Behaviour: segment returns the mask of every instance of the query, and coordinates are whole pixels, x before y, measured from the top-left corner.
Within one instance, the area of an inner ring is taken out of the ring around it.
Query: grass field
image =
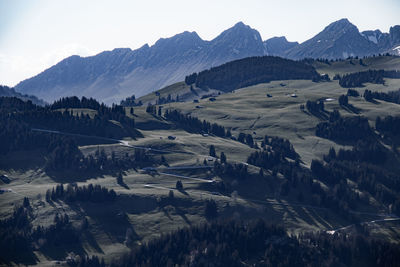
[[[282,179],[280,175],[273,177],[268,173],[265,177],[247,181],[231,180],[235,192],[228,196],[217,192],[214,182],[221,181],[208,169],[165,169],[152,173],[138,168],[123,171],[124,187],[116,182],[116,173],[97,175],[65,173],[50,175],[43,170],[45,159],[42,151],[26,152],[14,152],[9,155],[0,157],[0,174],[9,175],[11,184],[0,183],[0,187],[12,191],[0,194],[0,214],[3,219],[13,213],[13,206],[20,205],[24,196],[30,197],[34,216],[33,225],[50,226],[56,213],[68,214],[74,225],[79,225],[85,216],[90,224],[88,230],[82,237],[80,246],[58,248],[53,251],[34,251],[39,265],[50,266],[56,261],[65,259],[69,252],[82,253],[103,257],[108,262],[130,250],[124,243],[127,229],[131,229],[135,238],[133,246],[138,246],[166,232],[207,221],[204,215],[204,199],[214,199],[217,203],[220,217],[246,219],[261,217],[272,223],[283,224],[294,234],[306,231],[318,231],[338,228],[351,223],[329,210],[299,204],[293,194],[283,198],[276,193],[277,179]],[[220,94],[214,102],[200,98],[199,103],[185,102],[163,104],[163,109],[176,109],[196,117],[225,126],[236,136],[241,132],[252,134],[255,141],[260,142],[265,135],[288,138],[300,156],[302,164],[308,168],[313,159],[320,159],[332,147],[338,148],[342,146],[326,139],[315,137],[315,126],[322,120],[299,108],[308,100],[334,99],[325,103],[325,108],[330,111],[337,108],[344,117],[357,115],[340,107],[337,100],[340,95],[346,94],[347,90],[339,86],[337,81],[316,83],[299,79],[298,81],[277,81],[236,90],[232,93]],[[214,144],[218,156],[223,151],[230,162],[246,162],[248,155],[256,150],[231,139],[190,133],[177,128],[162,118],[148,114],[144,106],[136,108],[132,116],[144,137],[136,140],[124,139],[130,145],[156,149],[165,152],[146,150],[155,159],[160,160],[162,154],[170,166],[203,166],[203,160],[208,161],[209,146]],[[46,191],[60,183],[76,182],[80,185],[92,183],[102,185],[117,192],[118,198],[113,202],[98,204],[88,202],[70,204],[60,201],[49,204],[44,199]],[[377,116],[400,115],[400,105],[380,101],[376,104],[366,101],[361,97],[350,97],[348,101],[360,110],[360,115],[367,117],[372,126]],[[121,144],[103,144],[98,142],[79,147],[85,155],[95,152],[99,148],[103,148],[109,156],[113,151],[117,157],[133,151],[131,147]],[[318,63],[318,71],[331,75],[363,70],[364,66],[356,66],[344,61],[330,64]],[[365,64],[373,68],[400,69],[400,58],[381,57],[364,60]],[[361,94],[366,89],[374,91],[391,91],[400,89],[400,79],[386,79],[385,85],[368,84],[363,88],[356,88]],[[400,242],[398,224],[392,222],[387,228],[384,224],[374,229],[374,233]],[[174,94],[176,88],[182,94],[188,87],[181,83],[160,90],[161,94]],[[370,207],[359,207],[364,211],[379,213],[382,207],[372,200]],[[160,207],[159,200],[168,196],[170,190],[174,190],[174,200]],[[177,180],[182,180],[184,190],[180,191],[174,188]],[[365,214],[360,219],[371,220],[377,216]],[[140,98],[144,102],[153,99],[153,94]],[[259,167],[249,166],[250,172],[257,173]],[[81,110],[93,117],[95,113],[90,110]],[[176,140],[169,140],[167,136],[175,136]]]

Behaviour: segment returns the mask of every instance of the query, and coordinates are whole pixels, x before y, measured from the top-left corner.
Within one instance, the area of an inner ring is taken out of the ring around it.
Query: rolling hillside
[[[314,82],[310,79],[274,80],[228,91],[210,87],[207,97],[193,96],[207,90],[181,82],[140,98],[145,105],[128,107],[102,105],[92,98],[65,98],[46,107],[40,107],[12,98],[5,98],[0,101],[1,117],[0,132],[3,141],[0,158],[1,191],[0,198],[0,264],[28,264],[45,266],[87,263],[92,261],[101,266],[101,259],[107,264],[138,263],[149,255],[163,262],[172,257],[175,262],[187,263],[192,255],[193,261],[200,264],[205,257],[226,260],[220,255],[235,254],[239,262],[260,264],[290,248],[300,253],[305,263],[332,261],[342,263],[367,261],[352,249],[362,243],[362,250],[391,248],[371,256],[371,260],[389,261],[396,258],[400,235],[399,219],[400,209],[398,175],[400,158],[397,126],[400,115],[400,105],[394,101],[363,98],[364,90],[383,93],[399,91],[400,79],[385,78],[384,84],[367,83],[350,91],[340,86],[338,80]],[[331,75],[357,72],[365,68],[353,59],[329,63],[314,61],[310,70]],[[387,56],[363,59],[368,68],[394,70],[399,58]],[[261,242],[258,251],[246,246],[236,248],[230,247],[228,236],[234,238],[248,237],[248,243]],[[147,101],[156,100],[169,94],[185,96],[176,101],[157,105],[147,105]],[[173,241],[189,235],[197,235],[197,239],[181,249]],[[347,258],[336,250],[328,255],[327,247],[340,247],[348,251]],[[230,234],[220,236],[212,231],[221,228]],[[360,134],[350,129],[364,126],[365,131]],[[307,257],[318,250],[319,255],[315,258]],[[255,219],[262,219],[256,224],[247,223]],[[275,227],[268,224],[279,224],[285,228]]]

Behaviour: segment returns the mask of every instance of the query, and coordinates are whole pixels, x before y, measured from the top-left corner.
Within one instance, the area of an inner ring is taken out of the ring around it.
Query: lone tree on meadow
[[[216,154],[214,145],[211,145],[209,151],[209,155],[213,157],[216,157]]]
[[[181,181],[179,179],[176,183],[176,189],[179,190],[183,190],[183,185]]]
[[[122,172],[119,172],[117,176],[117,183],[119,184],[123,184],[123,179]]]
[[[226,157],[224,152],[221,152],[220,159],[221,163],[226,163]]]

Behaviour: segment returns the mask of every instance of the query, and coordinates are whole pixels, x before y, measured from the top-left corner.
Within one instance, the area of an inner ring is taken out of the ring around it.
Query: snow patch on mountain
[[[375,36],[368,36],[368,39],[374,43],[377,44],[378,42],[377,37]]]

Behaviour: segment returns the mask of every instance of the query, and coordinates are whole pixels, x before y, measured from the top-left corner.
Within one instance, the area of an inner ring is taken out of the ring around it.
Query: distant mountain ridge
[[[230,61],[253,56],[273,55],[293,59],[299,59],[308,57],[333,59],[351,56],[362,56],[388,52],[400,54],[400,26],[393,26],[388,34],[377,31],[367,31],[360,33],[357,28],[346,19],[342,19],[329,25],[320,33],[311,39],[301,43],[287,41],[285,37],[276,37],[263,41],[259,32],[241,22],[226,30],[212,40],[208,41],[202,40],[196,32],[183,32],[172,37],[159,39],[153,46],[145,45],[138,49],[120,48],[110,51],[106,51],[90,57],[71,56],[37,75],[21,82],[15,87],[17,91],[27,94],[33,94],[49,102],[64,96],[82,96],[93,97],[109,104],[134,94],[138,97],[159,89],[173,83],[183,80],[186,75],[223,64]]]
[[[325,58],[329,59],[346,58],[350,56],[358,56],[362,57],[380,53],[385,53],[390,52],[398,55],[397,51],[393,51],[396,45],[400,45],[400,41],[398,39],[400,36],[400,31],[396,29],[400,26],[391,27],[391,33],[382,34],[379,30],[373,31],[365,31],[361,34],[357,27],[351,23],[346,18],[329,24],[325,29],[312,38],[292,48],[281,55],[292,59],[309,58]]]
[[[32,103],[38,105],[43,106],[47,103],[42,100],[37,98],[36,96],[23,94],[20,93],[15,91],[14,89],[7,86],[4,86],[0,85],[0,97],[16,97],[24,101],[32,101]]]

